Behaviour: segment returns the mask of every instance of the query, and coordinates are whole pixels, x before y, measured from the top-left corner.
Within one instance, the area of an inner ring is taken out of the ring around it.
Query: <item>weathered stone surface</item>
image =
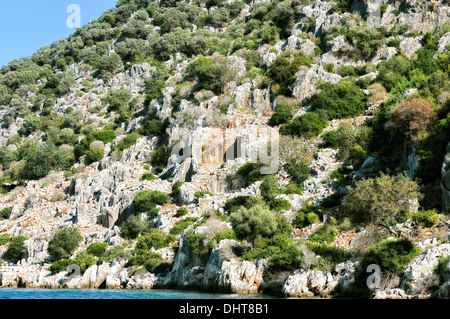
[[[302,100],[308,97],[317,92],[317,89],[315,85],[318,81],[321,81],[335,83],[339,82],[341,80],[341,76],[336,74],[329,73],[324,70],[322,66],[317,66],[315,65],[308,69],[309,68],[305,66],[301,66],[299,71],[297,72],[295,81],[293,85],[293,94],[297,99]]]
[[[439,283],[439,277],[435,274],[434,269],[437,266],[439,257],[446,257],[450,256],[450,244],[444,244],[430,249],[426,249],[425,252],[418,257],[409,264],[404,274],[404,277],[400,288],[404,289],[407,294],[412,295],[426,294],[430,293],[429,289]]]

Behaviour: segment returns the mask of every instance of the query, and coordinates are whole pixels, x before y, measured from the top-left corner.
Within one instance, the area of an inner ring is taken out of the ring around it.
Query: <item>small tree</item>
[[[271,237],[277,229],[277,220],[274,214],[270,212],[270,210],[260,206],[255,206],[249,209],[242,207],[230,215],[230,220],[237,237],[240,239],[248,239],[252,242],[258,235],[264,237]]]
[[[53,237],[49,242],[47,252],[56,260],[64,258],[69,258],[78,246],[83,239],[78,229],[74,227],[65,227],[58,230]]]
[[[417,143],[421,134],[430,133],[437,121],[437,116],[432,107],[432,105],[429,101],[422,99],[412,99],[410,100],[406,100],[401,103],[390,111],[388,120],[385,125],[385,129],[388,131],[391,141],[401,139],[401,140],[410,142]]]
[[[391,231],[391,224],[398,222],[409,212],[414,201],[422,199],[422,195],[419,191],[419,185],[403,174],[393,176],[382,174],[378,177],[365,179],[355,182],[355,186],[349,189],[349,193],[344,198],[341,208],[343,213],[349,216],[357,223],[368,223],[384,227]]]
[[[19,236],[13,237],[11,240],[5,253],[5,258],[15,263],[22,259],[22,258],[26,252],[26,250],[23,244],[26,239],[28,239],[24,236],[20,235]]]
[[[67,165],[67,161],[66,156],[63,150],[57,147],[51,143],[47,142],[35,148],[34,148],[29,152],[25,158],[26,162],[22,173],[22,177],[26,179],[38,179],[46,176],[51,170],[55,170],[64,169]]]

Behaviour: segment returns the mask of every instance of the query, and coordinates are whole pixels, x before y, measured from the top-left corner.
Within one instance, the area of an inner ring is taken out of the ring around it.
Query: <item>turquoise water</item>
[[[227,294],[205,293],[192,291],[176,290],[165,290],[157,289],[151,290],[105,289],[52,289],[2,288],[0,291],[0,299],[271,299],[272,297],[265,295],[249,295]]]

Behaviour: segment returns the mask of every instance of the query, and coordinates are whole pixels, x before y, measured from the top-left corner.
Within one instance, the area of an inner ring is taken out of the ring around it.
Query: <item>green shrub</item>
[[[213,196],[213,194],[211,192],[207,191],[196,191],[194,194],[195,199],[198,204],[198,199],[203,198],[204,198],[205,195]]]
[[[301,136],[307,138],[311,138],[316,136],[320,134],[324,128],[328,126],[328,115],[322,109],[313,112],[309,112],[294,118],[291,123],[285,125],[281,127],[280,132],[283,134],[287,134],[295,136]]]
[[[268,176],[264,177],[263,181],[260,186],[261,195],[264,200],[269,203],[270,203],[275,200],[275,197],[281,193],[281,189],[279,188],[277,180],[277,177],[272,175],[266,175]]]
[[[133,239],[137,238],[140,234],[144,232],[148,229],[148,225],[137,216],[136,215],[132,215],[123,222],[119,227],[120,231],[120,235],[122,238],[129,239]]]
[[[67,271],[68,266],[75,263],[73,262],[75,261],[68,259],[61,259],[56,261],[51,264],[49,269],[52,274],[56,274],[63,271]]]
[[[134,133],[129,134],[124,138],[116,145],[113,148],[113,150],[118,149],[116,150],[122,151],[134,145],[137,139],[141,138],[142,136],[136,132],[132,132]]]
[[[235,212],[230,215],[230,221],[238,239],[247,239],[252,241],[259,235],[265,237],[270,237],[274,235],[277,229],[277,220],[274,214],[264,207],[258,205],[247,209],[245,207],[241,207]]]
[[[309,176],[311,171],[310,165],[308,161],[306,160],[301,160],[297,162],[292,164],[287,167],[287,172],[290,176],[291,178],[291,182],[292,182],[298,185],[303,185],[303,182],[308,179]]]
[[[351,259],[351,252],[348,251],[342,248],[325,243],[308,242],[307,245],[316,255],[320,256],[320,258],[314,260],[311,266],[311,269],[321,271],[325,273],[332,272],[335,265],[345,262]]]
[[[306,220],[309,224],[313,224],[319,221],[319,217],[316,213],[312,212],[311,212],[307,214],[306,214],[305,218]]]
[[[221,240],[228,239],[238,240],[235,233],[233,229],[227,229],[227,230],[220,232],[216,233],[210,240],[208,244],[209,251],[210,250],[211,250],[219,244]]]
[[[98,130],[94,131],[90,134],[93,140],[96,140],[104,142],[106,144],[111,142],[116,138],[116,134],[114,130],[107,128],[106,128],[102,130]]]
[[[334,241],[337,234],[338,234],[338,230],[337,228],[333,226],[326,225],[321,227],[317,230],[310,236],[308,237],[307,242],[309,242],[321,244],[330,244]]]
[[[435,273],[441,277],[442,280],[446,275],[447,273],[447,267],[450,262],[450,256],[446,257],[440,256],[438,261],[438,265],[435,267],[434,272]]]
[[[435,225],[439,217],[435,210],[432,210],[428,211],[419,211],[408,214],[408,216],[415,224],[424,228],[429,228]]]
[[[79,266],[81,274],[83,274],[86,270],[87,269],[93,265],[96,264],[96,260],[94,256],[88,253],[86,252],[88,251],[83,251],[77,254],[77,255],[73,261],[73,263]]]
[[[12,237],[8,234],[1,234],[0,237],[0,246],[5,245],[10,242],[11,238]]]
[[[139,212],[148,212],[157,205],[163,205],[170,201],[170,197],[164,193],[160,191],[154,191],[144,190],[146,191],[141,191],[137,193],[134,199],[135,208]]]
[[[106,250],[108,246],[108,244],[104,243],[94,243],[90,244],[86,251],[87,253],[92,255],[96,257],[101,257],[104,255]]]
[[[402,174],[395,176],[386,175],[381,173],[380,177],[363,179],[355,182],[355,186],[349,189],[348,194],[344,197],[341,209],[343,215],[351,217],[354,222],[359,223],[383,225],[389,229],[391,222],[398,222],[404,218],[410,209],[410,201],[423,198],[420,192],[418,184]]]
[[[320,145],[320,147],[337,149],[339,145],[338,142],[338,134],[336,130],[330,130],[332,131],[325,132],[325,133],[321,135],[322,141],[322,142]]]
[[[175,215],[175,217],[181,217],[187,214],[188,214],[188,210],[184,207],[182,207],[178,209]]]
[[[319,208],[313,205],[309,204],[305,205],[298,210],[292,222],[292,225],[297,228],[302,228],[307,226],[311,224],[309,220],[314,220],[314,217],[310,217],[309,219],[305,218],[308,217],[306,216],[312,213],[318,216],[319,216]]]
[[[2,209],[0,212],[0,220],[7,219],[8,219],[13,208],[13,206],[9,207],[7,207]]]
[[[123,246],[115,246],[106,251],[103,256],[99,257],[97,263],[100,264],[104,262],[111,262],[117,260],[127,260],[130,256],[130,252],[125,250]]]
[[[148,180],[155,180],[156,178],[154,174],[150,172],[146,172],[142,175],[141,180],[141,181]]]
[[[173,236],[167,235],[162,231],[158,229],[154,228],[147,231],[144,235],[139,236],[138,241],[135,248],[135,252],[138,254],[141,251],[147,251],[153,248],[156,250],[166,247],[174,240]]]
[[[180,181],[178,181],[172,184],[171,193],[171,197],[176,201],[177,201],[181,193],[180,187],[182,186],[184,182]]]
[[[138,133],[144,136],[154,135],[155,136],[161,135],[163,132],[164,125],[162,121],[158,119],[152,119],[144,122],[142,126],[137,130]]]
[[[63,169],[67,167],[67,160],[66,155],[63,150],[48,142],[34,148],[29,152],[25,158],[25,164],[23,168],[22,174],[24,179],[39,179],[46,176],[51,170],[56,170]]]
[[[275,111],[272,115],[269,121],[269,125],[274,126],[279,126],[279,125],[287,123],[292,119],[293,115],[293,107],[289,105],[284,103],[280,103],[280,104],[276,106]]]
[[[198,219],[199,218],[193,217],[188,217],[181,220],[177,221],[174,225],[170,230],[170,234],[175,235],[181,234],[181,233],[191,225],[195,223]]]
[[[205,246],[204,238],[203,234],[199,233],[194,233],[190,231],[187,236],[187,242],[191,252],[196,256],[198,256],[200,260],[204,263],[206,263],[209,257],[209,253],[210,253],[208,248],[206,244]]]
[[[270,209],[278,212],[282,210],[289,210],[292,206],[289,201],[283,198],[274,198],[270,203]]]
[[[16,263],[21,260],[26,252],[26,248],[23,245],[25,240],[27,240],[27,237],[20,235],[18,236],[12,237],[8,245],[8,247],[4,255],[4,257],[8,260],[13,261],[11,262]]]
[[[367,107],[365,94],[357,85],[349,81],[343,80],[336,84],[334,84],[327,82],[320,86],[321,92],[312,96],[311,99],[311,103],[314,110],[325,110],[329,117],[336,119],[349,118],[360,115]]]
[[[283,189],[282,188],[282,193],[289,195],[290,194],[296,194],[300,195],[302,194],[304,190],[303,185],[299,185],[295,183],[291,182]]]
[[[373,264],[379,265],[382,271],[387,271],[401,275],[402,275],[405,270],[407,265],[411,262],[411,260],[420,254],[420,248],[408,239],[404,238],[399,238],[401,239],[389,240],[389,239],[381,241],[371,246],[366,254],[362,258],[361,263],[362,269],[366,269],[368,265]]]
[[[74,227],[64,227],[57,231],[49,242],[47,250],[50,256],[57,260],[70,257],[75,250],[83,239],[78,229]]]
[[[237,196],[227,200],[224,205],[224,210],[229,213],[231,213],[237,211],[241,206],[246,208],[249,209],[254,206],[259,205],[264,205],[264,201],[262,199],[255,196],[246,196],[241,195]]]
[[[260,172],[258,164],[248,162],[243,165],[238,169],[237,174],[242,177],[245,182],[247,186],[252,184],[257,181],[262,180],[263,176]]]
[[[84,162],[86,165],[90,165],[91,164],[99,161],[103,159],[104,155],[104,152],[102,148],[95,146],[91,146],[89,150],[85,155]]]
[[[253,249],[245,250],[242,256],[243,260],[250,260],[270,258],[268,263],[264,270],[263,275],[265,279],[270,279],[275,273],[283,271],[293,271],[300,267],[302,254],[298,248],[296,243],[289,239],[288,235],[284,234],[278,234],[269,239],[261,237],[257,237],[254,242]]]

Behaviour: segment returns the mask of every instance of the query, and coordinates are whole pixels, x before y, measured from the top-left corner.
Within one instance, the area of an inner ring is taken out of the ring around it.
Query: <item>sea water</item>
[[[151,289],[147,290],[125,289],[43,289],[13,288],[0,288],[0,299],[269,299],[274,298],[267,295],[255,294],[229,294],[207,293],[191,291],[177,290]]]

